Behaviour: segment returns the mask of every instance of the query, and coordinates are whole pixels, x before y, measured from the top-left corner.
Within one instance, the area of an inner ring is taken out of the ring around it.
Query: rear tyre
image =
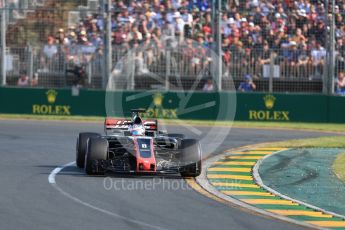
[[[78,139],[77,137],[76,152],[76,163],[77,167],[82,168],[84,168],[86,151],[87,149],[87,143],[89,138],[94,137],[98,137],[101,135],[97,133],[85,132],[87,133],[80,133]]]
[[[202,164],[202,154],[200,145],[199,141],[198,141],[194,139],[183,139],[181,142],[181,161],[183,169],[181,173],[182,178],[183,177],[196,177],[200,175],[201,174]]]
[[[108,158],[108,141],[105,139],[98,137],[91,137],[88,142],[87,147],[87,151],[85,159],[85,170],[86,174],[91,175],[104,175],[105,173],[104,169],[102,169],[99,165],[96,169],[94,166],[95,166],[95,161],[107,160]]]

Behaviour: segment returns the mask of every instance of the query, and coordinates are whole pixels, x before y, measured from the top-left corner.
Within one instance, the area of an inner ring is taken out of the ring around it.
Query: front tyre
[[[181,162],[182,166],[181,175],[183,177],[196,177],[200,175],[201,174],[202,164],[202,154],[200,145],[199,141],[198,141],[194,139],[183,139],[181,142]]]
[[[101,136],[101,135],[97,133],[87,132],[85,133],[80,133],[78,139],[77,138],[76,151],[76,163],[77,167],[82,168],[84,168],[86,151],[87,149],[87,143],[90,137],[97,137]]]
[[[108,145],[109,145],[107,140],[99,137],[93,137],[89,139],[87,147],[87,151],[85,159],[85,170],[86,174],[91,175],[104,175],[105,173],[104,169],[99,165],[99,162],[103,160],[104,161],[108,159]]]

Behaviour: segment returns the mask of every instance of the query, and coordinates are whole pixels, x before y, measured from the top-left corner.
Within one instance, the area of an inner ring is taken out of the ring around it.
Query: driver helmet
[[[143,136],[145,133],[145,129],[143,125],[137,125],[135,124],[131,126],[129,132],[130,130],[131,135],[134,136]]]
[[[134,115],[132,119],[133,119],[133,124],[136,125],[141,125],[142,124],[142,120],[138,114]]]

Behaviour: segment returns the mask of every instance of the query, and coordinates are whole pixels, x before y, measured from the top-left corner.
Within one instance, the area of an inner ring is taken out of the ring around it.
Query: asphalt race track
[[[56,177],[57,188],[48,182],[48,177],[55,168],[75,160],[75,145],[77,134],[83,131],[90,131],[103,132],[103,123],[77,123],[73,122],[0,120],[0,229],[24,229],[28,230],[49,229],[81,229],[86,230],[117,229],[121,230],[132,229],[226,229],[279,229],[284,230],[301,228],[295,225],[263,217],[225,205],[204,196],[189,188],[186,182],[177,176],[162,178],[111,175],[107,178],[108,186],[116,184],[119,189],[104,187],[105,178],[99,177],[88,177],[80,170],[73,166],[65,168]],[[320,133],[271,130],[245,129],[232,129],[225,142],[220,146],[219,151],[249,144],[298,138],[314,137],[328,135]],[[142,188],[131,190],[131,186],[136,183],[141,183],[147,181],[156,181],[156,186],[148,189]],[[169,126],[169,131],[176,132],[181,131],[179,127]],[[210,128],[204,127],[196,127],[204,133]],[[219,133],[224,129],[220,128]]]

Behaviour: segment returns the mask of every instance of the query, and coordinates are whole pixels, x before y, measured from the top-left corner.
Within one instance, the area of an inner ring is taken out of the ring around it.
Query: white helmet
[[[140,124],[140,125],[135,124],[129,127],[129,131],[130,131],[132,136],[141,136],[145,135],[145,130],[144,126]]]

